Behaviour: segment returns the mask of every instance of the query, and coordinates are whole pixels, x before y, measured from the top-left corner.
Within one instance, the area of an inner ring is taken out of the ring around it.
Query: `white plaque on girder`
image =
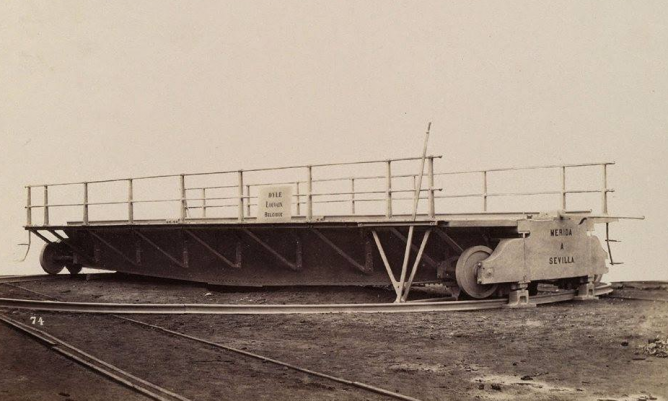
[[[262,222],[290,222],[292,215],[292,186],[267,186],[259,188],[258,203],[258,210],[257,221]]]

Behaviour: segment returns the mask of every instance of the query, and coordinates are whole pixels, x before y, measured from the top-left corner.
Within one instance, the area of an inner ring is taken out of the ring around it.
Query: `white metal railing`
[[[155,203],[179,203],[179,213],[176,219],[167,219],[183,222],[189,219],[190,210],[200,210],[199,218],[209,218],[208,211],[218,208],[237,208],[236,221],[243,222],[252,217],[250,208],[258,205],[254,201],[259,197],[251,195],[253,189],[273,185],[294,185],[293,203],[298,216],[309,221],[313,219],[314,205],[329,203],[349,204],[351,217],[357,215],[358,206],[362,203],[372,202],[384,205],[383,209],[377,211],[376,215],[389,219],[397,216],[393,210],[394,202],[414,199],[417,174],[392,174],[392,168],[395,163],[421,160],[420,156],[383,160],[291,166],[283,167],[167,175],[157,175],[129,178],[33,185],[27,186],[26,217],[26,226],[33,226],[33,211],[41,208],[43,212],[43,226],[50,226],[50,210],[56,208],[81,207],[81,220],[84,225],[90,224],[89,206],[127,205],[127,213],[123,223],[132,224],[136,221],[135,205]],[[442,156],[427,156],[426,188],[419,188],[419,200],[427,200],[427,218],[434,219],[437,213],[436,199],[477,198],[482,199],[482,212],[488,212],[488,201],[490,197],[549,195],[559,195],[561,209],[567,209],[567,195],[579,193],[601,193],[601,213],[608,214],[608,192],[615,192],[607,186],[607,167],[615,162],[550,165],[434,173],[434,160]],[[560,171],[560,190],[524,192],[488,192],[490,176],[497,172],[556,169]],[[176,177],[178,184],[178,197],[161,199],[136,199],[134,187],[136,182]],[[473,193],[435,195],[443,189],[434,187],[435,177],[480,174],[481,191]],[[566,189],[567,170],[597,166],[601,168],[601,186],[595,189]],[[331,167],[342,166],[375,165],[384,166],[385,175],[358,175],[313,179],[313,170],[324,171]],[[127,189],[126,200],[91,202],[89,196],[90,187],[94,185],[125,182]],[[247,182],[247,173],[274,172],[283,170],[301,171],[307,178],[287,181]],[[49,189],[55,187],[82,187],[81,202],[49,203]],[[186,187],[188,178],[215,175],[226,176],[231,179],[236,174],[236,183],[225,185],[197,186]],[[349,183],[349,191],[313,192],[313,183],[338,182]],[[384,188],[377,190],[359,190],[360,181],[375,181],[384,183]],[[413,189],[403,189],[393,188],[393,179],[413,179]],[[210,196],[212,190],[237,190],[233,196]],[[43,204],[33,204],[33,190],[43,190]],[[214,201],[232,201],[214,205]],[[374,197],[359,197],[367,194]],[[307,209],[303,214],[303,205]]]

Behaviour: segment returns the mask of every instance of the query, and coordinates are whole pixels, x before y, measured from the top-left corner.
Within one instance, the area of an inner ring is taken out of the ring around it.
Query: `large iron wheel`
[[[479,263],[486,259],[491,255],[492,251],[489,247],[483,246],[475,246],[465,250],[458,259],[455,269],[455,276],[457,284],[461,291],[471,298],[478,299],[483,299],[492,295],[498,289],[498,284],[479,284],[477,280],[479,267]]]
[[[51,275],[56,275],[62,271],[65,267],[65,263],[59,260],[63,257],[62,246],[57,243],[46,243],[42,249],[40,256],[40,262],[41,266],[45,272]]]

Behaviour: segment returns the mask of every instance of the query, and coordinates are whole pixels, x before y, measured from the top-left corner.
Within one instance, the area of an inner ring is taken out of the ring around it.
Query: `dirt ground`
[[[668,339],[668,302],[603,298],[597,301],[571,302],[520,310],[507,309],[472,312],[405,314],[346,314],[245,316],[174,315],[129,317],[329,374],[389,389],[423,400],[637,400],[668,400],[668,359],[647,352],[648,344]],[[380,395],[298,373],[107,316],[40,313],[45,325],[39,328],[147,380],[195,400],[256,400],[385,399]],[[289,288],[245,290],[207,287],[199,284],[141,279],[111,275],[100,278],[26,282],[15,285],[62,300],[110,302],[273,303],[389,302],[393,297],[389,290],[370,288]],[[0,399],[20,399],[26,394],[37,400],[131,399],[124,388],[86,371],[3,325],[0,330],[4,350],[0,354]],[[664,285],[625,285],[617,289],[613,296],[668,300],[668,291]],[[38,298],[36,294],[8,285],[0,285],[0,297]],[[12,317],[26,323],[33,314],[26,312],[9,312]],[[27,383],[35,381],[35,390],[31,394]]]

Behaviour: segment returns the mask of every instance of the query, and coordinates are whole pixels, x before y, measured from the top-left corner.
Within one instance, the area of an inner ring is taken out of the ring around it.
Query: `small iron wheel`
[[[83,266],[78,264],[70,264],[65,266],[66,268],[69,272],[71,276],[74,276],[80,273],[82,269]]]
[[[461,291],[470,297],[476,299],[483,299],[492,295],[497,290],[498,284],[479,284],[477,281],[479,263],[491,255],[492,250],[485,246],[475,246],[465,250],[458,259],[455,270],[455,276],[457,284]]]
[[[40,262],[41,266],[45,272],[51,275],[56,275],[64,269],[65,265],[63,262],[57,261],[62,255],[61,245],[60,247],[58,243],[49,243],[44,245],[41,252],[40,257]]]

